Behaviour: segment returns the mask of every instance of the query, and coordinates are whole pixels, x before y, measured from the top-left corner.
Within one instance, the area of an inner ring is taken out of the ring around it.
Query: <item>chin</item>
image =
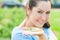
[[[44,26],[40,24],[35,24],[36,27],[41,28]]]

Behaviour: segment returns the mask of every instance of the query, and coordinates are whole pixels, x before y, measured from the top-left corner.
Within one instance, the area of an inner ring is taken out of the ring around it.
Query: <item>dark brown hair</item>
[[[51,0],[29,0],[29,6],[32,11],[32,8],[36,6],[39,1],[50,1],[51,3]]]
[[[46,23],[42,26],[45,28],[49,28],[50,26],[49,22]]]

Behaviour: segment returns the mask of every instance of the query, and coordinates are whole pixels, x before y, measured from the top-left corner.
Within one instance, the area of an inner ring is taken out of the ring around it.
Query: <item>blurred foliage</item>
[[[21,2],[24,0],[19,0]]]
[[[14,7],[16,8],[0,8],[0,37],[10,37],[11,35],[12,28],[13,28],[20,24],[24,18],[25,16],[25,12],[24,8],[18,8]],[[22,16],[23,16],[23,17],[22,18]]]
[[[57,37],[58,39],[59,40],[60,40],[60,9],[53,9],[51,10],[51,14],[50,18],[51,16],[50,21],[52,29]]]
[[[6,0],[0,0],[0,3],[4,1]],[[22,2],[24,0],[18,0],[18,1]]]
[[[7,39],[4,37],[8,37],[10,38],[11,36],[12,29],[17,26],[20,25],[20,24],[23,20],[25,18],[26,14],[25,15],[26,11],[25,12],[24,8],[20,8],[14,7],[16,8],[0,8],[0,40],[6,39],[6,40],[8,40],[8,38]],[[58,39],[59,40],[60,40],[60,9],[53,9],[55,10],[51,10],[51,16],[50,21],[52,29],[56,35]],[[2,37],[2,38],[1,39],[1,37]]]

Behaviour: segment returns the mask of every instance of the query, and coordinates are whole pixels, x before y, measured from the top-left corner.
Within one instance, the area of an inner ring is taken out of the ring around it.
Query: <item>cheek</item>
[[[40,19],[40,14],[39,16],[36,12],[34,15],[33,13],[33,19],[36,21]]]
[[[39,14],[35,11],[31,13],[31,20],[35,23],[36,21],[37,23],[40,18],[40,14]]]
[[[46,21],[49,21],[50,19],[49,15],[46,19]]]

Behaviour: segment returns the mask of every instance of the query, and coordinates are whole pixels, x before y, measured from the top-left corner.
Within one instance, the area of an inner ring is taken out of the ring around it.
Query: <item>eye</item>
[[[38,11],[38,13],[42,13],[42,11]]]
[[[50,10],[49,12],[46,12],[46,14],[50,14]]]

